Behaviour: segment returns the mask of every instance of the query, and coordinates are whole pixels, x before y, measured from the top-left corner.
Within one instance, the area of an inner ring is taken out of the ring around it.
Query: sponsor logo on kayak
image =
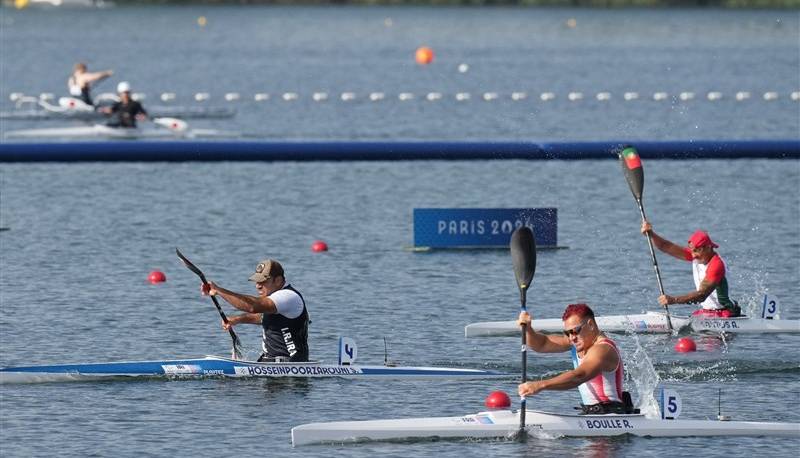
[[[649,323],[644,320],[639,320],[633,322],[635,329],[641,331],[667,330],[667,326],[663,324],[655,323]]]
[[[202,367],[198,365],[184,364],[173,364],[169,365],[161,365],[165,375],[183,375],[202,374],[204,373]]]
[[[626,419],[586,419],[585,422],[587,429],[631,429],[635,427]]]
[[[361,370],[352,367],[336,366],[321,366],[287,365],[285,366],[234,366],[235,374],[241,376],[330,376],[357,375],[362,373]]]

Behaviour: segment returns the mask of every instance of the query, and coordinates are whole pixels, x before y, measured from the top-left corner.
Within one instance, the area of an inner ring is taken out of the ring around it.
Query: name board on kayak
[[[414,226],[414,250],[421,250],[439,248],[508,248],[511,235],[516,228],[527,226],[531,228],[535,236],[537,247],[544,248],[557,248],[557,208],[418,208],[413,210]]]

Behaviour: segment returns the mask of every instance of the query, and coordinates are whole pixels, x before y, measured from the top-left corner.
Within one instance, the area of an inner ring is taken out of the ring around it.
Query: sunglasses
[[[581,332],[584,327],[588,322],[588,320],[571,329],[564,329],[563,334],[567,337],[569,337],[573,335],[578,336]]]

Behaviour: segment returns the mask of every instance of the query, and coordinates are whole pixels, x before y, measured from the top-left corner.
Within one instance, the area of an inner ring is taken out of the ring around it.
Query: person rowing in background
[[[67,82],[70,95],[78,98],[88,105],[94,105],[90,92],[92,84],[103,80],[113,75],[113,70],[108,70],[97,72],[88,72],[87,65],[81,62],[75,65],[72,73]]]
[[[542,334],[535,331],[531,326],[532,319],[528,312],[521,312],[517,323],[525,328],[527,346],[535,351],[542,353],[555,353],[571,351],[574,368],[551,378],[523,383],[518,386],[518,394],[523,397],[533,395],[545,390],[568,390],[578,387],[582,399],[581,408],[583,414],[633,413],[633,408],[629,394],[623,391],[623,383],[624,375],[622,358],[615,342],[601,332],[594,318],[594,313],[586,303],[568,304],[563,314],[562,319],[564,326],[563,336]]]
[[[688,246],[683,247],[663,238],[654,232],[652,226],[648,221],[644,220],[641,227],[641,233],[645,235],[649,233],[656,248],[678,259],[692,262],[692,269],[696,290],[680,296],[661,295],[658,299],[660,305],[700,303],[702,308],[693,312],[692,316],[717,317],[727,318],[741,316],[741,309],[736,301],[730,300],[729,289],[726,274],[726,265],[723,259],[713,250],[719,246],[714,243],[706,232],[699,230],[692,234],[688,240]]]
[[[137,119],[142,120],[147,119],[148,114],[139,102],[131,98],[131,88],[128,82],[123,81],[118,84],[117,89],[120,100],[109,107],[103,107],[99,110],[105,113],[111,115],[112,119],[106,124],[111,127],[137,128]]]
[[[201,294],[206,295],[219,296],[236,308],[246,313],[230,317],[227,324],[223,322],[223,328],[227,329],[241,323],[261,324],[263,331],[263,352],[258,361],[263,362],[305,362],[309,361],[308,332],[309,316],[304,299],[300,293],[285,281],[283,268],[278,261],[267,259],[260,262],[249,280],[254,282],[259,296],[252,296],[238,293],[225,289],[210,281],[201,285]]]

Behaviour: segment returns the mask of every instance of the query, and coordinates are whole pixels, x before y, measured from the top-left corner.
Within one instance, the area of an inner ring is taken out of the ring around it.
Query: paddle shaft
[[[176,248],[176,253],[185,265],[200,278],[204,286],[209,284],[204,275],[203,272],[192,263]],[[232,327],[228,327],[228,331],[233,341],[233,350],[235,355],[241,355],[240,351],[241,343],[238,337]],[[222,309],[216,297],[212,295],[211,298],[221,318],[226,325],[230,323]]]
[[[527,383],[527,350],[526,327],[523,323],[521,326],[521,334],[522,338],[521,343],[521,365],[522,369],[521,376],[521,383]],[[525,425],[526,399],[523,395],[521,399],[520,418],[520,433],[524,433]],[[521,312],[527,312],[526,303],[526,288],[520,288]]]
[[[536,262],[536,244],[533,232],[528,226],[522,226],[514,231],[511,236],[510,247],[516,280],[520,293],[520,312],[527,312],[526,303],[526,293],[531,284],[535,272]],[[521,349],[522,374],[521,379],[523,384],[527,382],[527,355],[526,326],[522,324],[521,329],[522,344]],[[520,411],[520,424],[518,435],[519,440],[525,440],[526,436],[525,425],[526,399],[522,395]]]
[[[659,267],[657,261],[651,235],[648,231],[646,235],[651,256],[658,284],[660,294],[665,295],[664,289]],[[643,222],[646,221],[646,218],[642,202],[640,198],[636,198],[637,203],[641,216]],[[674,330],[669,312],[668,305],[664,305],[666,312],[667,323],[670,331]]]

